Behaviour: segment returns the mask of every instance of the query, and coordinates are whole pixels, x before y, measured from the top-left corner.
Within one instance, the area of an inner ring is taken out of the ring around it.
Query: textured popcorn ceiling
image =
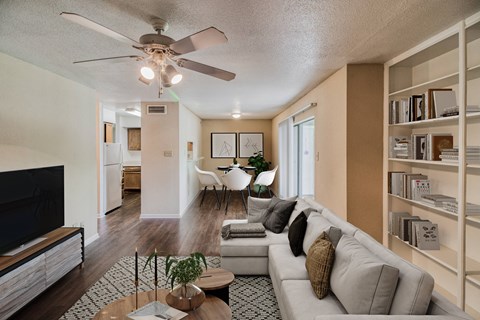
[[[122,108],[140,101],[157,101],[157,87],[148,87],[137,81],[139,64],[134,61],[115,63],[93,63],[89,65],[73,65],[72,61],[124,55],[135,55],[140,52],[125,44],[68,21],[59,15],[62,11],[78,13],[136,40],[145,33],[154,33],[148,22],[153,15],[167,20],[171,27],[165,34],[177,40],[213,25],[227,34],[228,43],[184,55],[185,58],[237,73],[236,80],[226,82],[181,68],[184,78],[182,82],[172,88],[182,103],[202,118],[229,118],[232,111],[240,111],[248,118],[271,118],[347,63],[383,63],[448,27],[480,10],[480,1],[475,0],[272,0],[69,0],[0,0],[0,51],[96,89],[102,102],[106,105]],[[173,100],[172,95],[167,90],[162,99]]]

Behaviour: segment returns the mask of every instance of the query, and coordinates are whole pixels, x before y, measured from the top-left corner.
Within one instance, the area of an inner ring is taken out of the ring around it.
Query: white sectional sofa
[[[289,226],[296,216],[305,209],[311,208],[320,213],[310,213],[307,222],[307,229],[304,243],[304,252],[308,251],[305,245],[323,231],[327,231],[330,225],[340,228],[343,235],[336,249],[334,262],[330,279],[331,285],[336,284],[336,296],[331,290],[325,298],[319,300],[313,291],[305,265],[306,254],[295,257],[290,249],[288,237],[288,226],[279,235],[267,230],[266,238],[251,238],[221,239],[221,261],[222,267],[231,271],[237,275],[270,275],[283,320],[364,319],[439,319],[473,319],[433,289],[433,278],[426,272],[398,256],[365,233],[311,199],[298,199],[289,222]],[[388,315],[380,314],[348,314],[345,307],[355,303],[366,304],[364,295],[368,288],[357,285],[370,276],[365,274],[364,265],[354,265],[359,262],[354,259],[345,265],[351,270],[339,270],[343,254],[350,254],[345,246],[349,241],[356,244],[359,251],[366,252],[374,259],[379,259],[387,265],[398,269],[398,282],[393,290]],[[268,207],[270,200],[249,198],[249,210]],[[235,223],[244,223],[248,220],[225,220],[224,225]],[[347,283],[340,285],[342,278],[348,273],[355,278],[349,278]],[[355,270],[351,268],[358,268],[358,275]]]

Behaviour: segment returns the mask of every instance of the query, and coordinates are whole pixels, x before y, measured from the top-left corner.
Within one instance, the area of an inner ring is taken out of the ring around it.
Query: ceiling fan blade
[[[220,69],[210,66],[193,61],[186,59],[181,58],[176,61],[178,66],[198,72],[211,76],[227,81],[233,80],[235,78],[236,74]]]
[[[179,55],[184,54],[201,49],[227,42],[228,40],[223,32],[219,30],[214,27],[210,27],[184,38],[177,41],[171,44],[170,47],[173,51]]]
[[[59,14],[65,18],[71,21],[98,32],[115,39],[133,46],[142,46],[138,42],[121,34],[110,29],[100,24],[82,16],[78,14],[74,13],[67,12],[63,12]]]
[[[129,61],[132,59],[137,59],[135,60],[140,61],[144,59],[144,57],[133,55],[129,55],[131,56],[122,56],[103,58],[94,59],[78,61],[73,62],[74,64],[83,63],[93,62],[102,61],[112,62],[113,63],[120,62],[128,60]]]

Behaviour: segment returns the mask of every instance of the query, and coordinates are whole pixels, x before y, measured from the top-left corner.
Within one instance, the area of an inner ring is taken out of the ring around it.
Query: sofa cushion
[[[334,260],[335,250],[326,233],[324,231],[314,242],[309,248],[305,264],[313,290],[318,298],[321,299],[327,295],[329,291],[329,280],[332,266]]]
[[[288,234],[289,244],[292,252],[294,256],[299,256],[303,251],[303,242],[307,225],[307,217],[305,213],[301,212],[288,228]]]
[[[313,291],[309,280],[285,280],[281,282],[280,298],[287,314],[287,319],[313,319],[318,315],[334,315],[345,314],[347,313],[345,309],[335,296],[330,292],[324,299],[320,300],[316,297]]]
[[[369,235],[359,229],[355,234],[355,238],[365,247],[371,252],[387,263],[394,266],[399,269],[399,279],[395,294],[389,314],[406,315],[422,315],[426,314],[430,302],[434,284],[434,280],[432,276],[418,267],[404,260],[369,236]]]
[[[301,255],[295,258],[291,253],[289,246],[284,244],[270,245],[268,259],[269,257],[269,265],[268,267],[270,276],[273,282],[275,282],[277,288],[280,288],[281,282],[285,280],[309,280],[306,268],[305,267],[306,255]]]
[[[340,240],[336,249],[335,258],[330,281],[331,289],[343,305],[349,314],[388,314],[391,306],[397,283],[399,270],[386,264],[379,258],[374,255],[354,238],[345,234]]]
[[[309,197],[305,197],[304,199],[307,204],[316,211],[322,213],[325,208],[324,206],[314,200],[313,198]]]
[[[328,232],[328,230],[333,225],[318,212],[312,212],[309,216],[307,220],[307,226],[303,243],[303,252],[306,254],[313,243],[320,235],[324,231]]]
[[[297,201],[295,206],[290,217],[288,224],[288,226],[290,226],[298,215],[305,210],[311,208],[309,204],[303,199],[301,198],[297,198],[296,201]]]
[[[238,238],[225,240],[220,238],[220,252],[221,256],[242,257],[267,257],[269,245],[274,244],[283,244],[288,245],[288,238],[287,236],[288,230],[284,230],[281,234],[276,234],[266,229],[266,237],[262,238]],[[234,223],[246,223],[248,220],[224,220],[223,225]]]
[[[283,200],[273,197],[267,210],[262,218],[264,227],[270,230],[275,233],[280,233],[284,230],[288,223],[291,214],[295,206],[296,201]]]
[[[248,199],[248,212],[247,219],[249,223],[263,222],[262,219],[271,202],[271,199],[254,198],[249,196]]]

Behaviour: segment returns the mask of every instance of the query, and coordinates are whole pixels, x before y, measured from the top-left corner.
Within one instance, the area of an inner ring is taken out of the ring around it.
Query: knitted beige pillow
[[[308,250],[307,256],[305,264],[313,290],[318,298],[321,299],[325,297],[328,293],[330,285],[329,284],[330,275],[333,263],[334,262],[335,250],[326,233],[324,231],[314,242]]]

